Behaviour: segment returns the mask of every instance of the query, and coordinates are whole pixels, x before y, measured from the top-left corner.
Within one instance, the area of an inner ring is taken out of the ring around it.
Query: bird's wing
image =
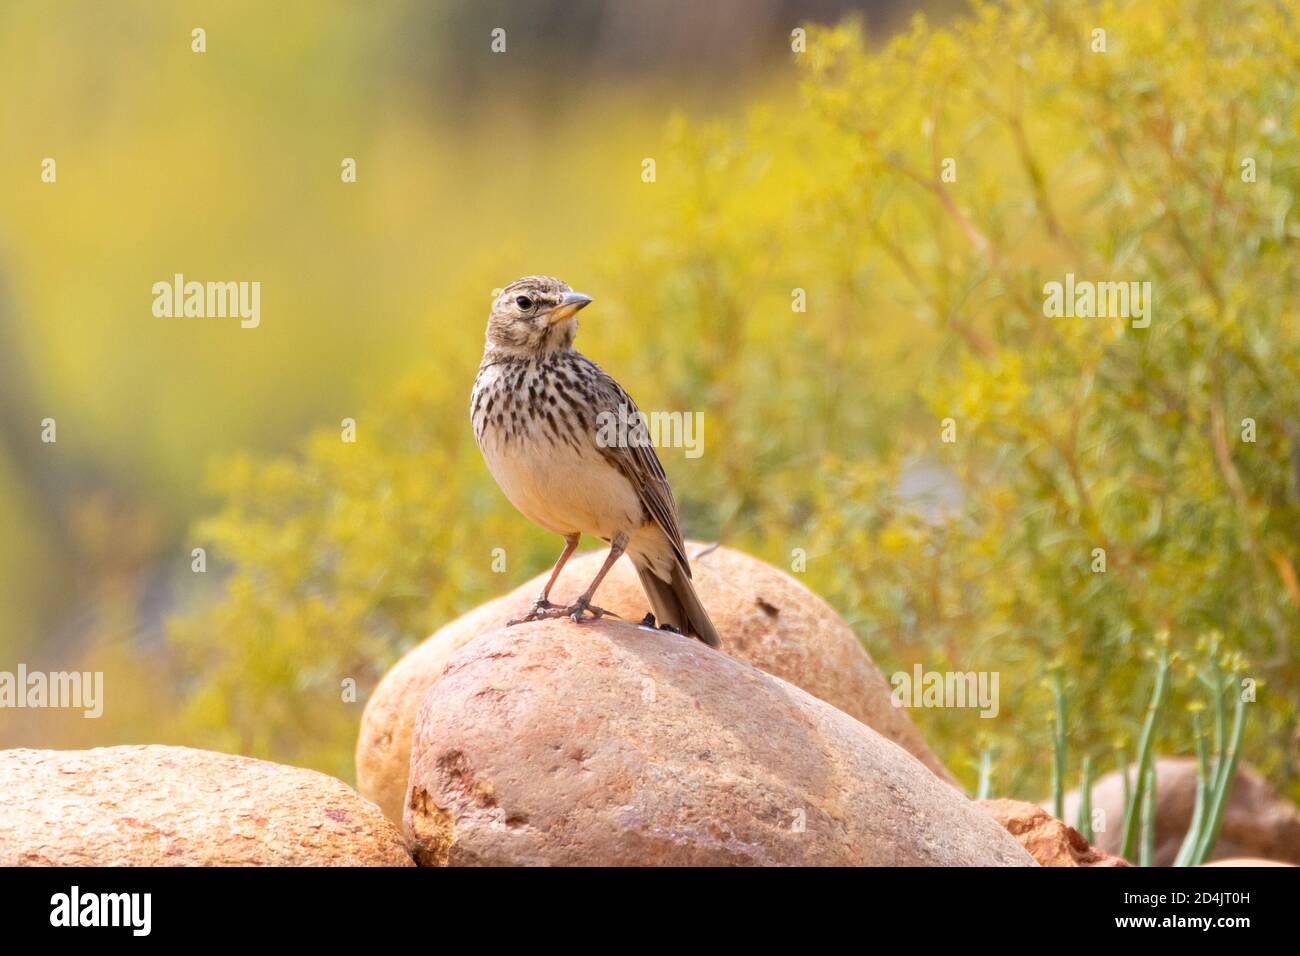
[[[690,567],[679,525],[676,504],[664,470],[652,444],[647,441],[599,447],[601,454],[633,484],[643,506],[668,537],[680,562],[690,577]],[[595,363],[583,356],[592,373],[596,400],[594,404],[599,412],[618,414],[619,406],[625,408],[629,420],[640,413],[638,407],[621,385]]]

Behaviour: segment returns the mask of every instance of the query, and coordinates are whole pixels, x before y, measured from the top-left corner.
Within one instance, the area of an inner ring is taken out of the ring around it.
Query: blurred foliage
[[[213,465],[210,482],[225,504],[190,534],[227,573],[216,598],[199,594],[170,630],[181,697],[165,728],[186,740],[318,767],[348,778],[360,704],[341,701],[340,682],[355,678],[362,700],[387,665],[441,623],[549,566],[558,543],[517,515],[494,486],[474,447],[466,409],[491,288],[523,272],[552,271],[593,295],[578,345],[617,375],[644,408],[705,411],[705,456],[662,452],[691,536],[718,539],[789,568],[793,548],[809,553],[805,582],[845,613],[883,669],[999,671],[1002,711],[993,721],[955,708],[911,712],[934,749],[973,788],[981,752],[992,752],[991,792],[1040,799],[1050,787],[1054,700],[1046,676],[1059,667],[1070,704],[1067,780],[1077,780],[1085,755],[1097,777],[1135,747],[1148,698],[1153,635],[1166,631],[1175,667],[1155,750],[1192,754],[1195,680],[1187,671],[1209,633],[1257,685],[1243,757],[1297,795],[1300,590],[1300,332],[1296,221],[1299,46],[1294,3],[984,3],[944,30],[921,20],[874,49],[858,24],[810,29],[800,94],[760,94],[741,119],[704,122],[673,116],[660,143],[607,146],[581,169],[655,155],[658,174],[595,240],[565,234],[570,254],[542,254],[558,229],[473,259],[456,250],[508,240],[483,228],[447,243],[461,269],[436,302],[437,343],[429,360],[359,414],[357,444],[341,443],[334,414],[290,456],[244,456]],[[1133,329],[1125,319],[1044,318],[1043,285],[1068,273],[1094,281],[1151,281],[1156,299],[1150,328]],[[370,313],[368,283],[337,289]],[[399,308],[410,287],[388,284],[384,308]],[[1257,422],[1257,442],[1241,440],[1242,419]],[[496,547],[509,556],[505,575],[491,570]],[[792,312],[792,290],[806,291],[807,312]],[[1094,549],[1105,548],[1106,572],[1093,573]],[[1096,28],[1106,30],[1106,53],[1091,50]],[[1257,181],[1242,181],[1242,160],[1255,161]],[[956,182],[940,175],[947,157],[956,159]],[[404,223],[399,189],[389,209]],[[940,440],[949,417],[958,440]]]
[[[409,355],[441,348],[487,295],[483,275],[588,269],[603,240],[651,208],[636,176],[642,156],[660,146],[664,101],[680,101],[671,81],[591,84],[578,75],[552,75],[544,90],[528,43],[537,41],[535,10],[511,20],[514,54],[494,56],[488,46],[493,13],[470,3],[233,0],[229,3],[72,0],[8,0],[0,5],[0,71],[17,94],[0,98],[0,606],[0,659],[52,667],[84,637],[102,638],[93,556],[106,542],[86,539],[75,525],[83,500],[106,493],[119,517],[138,516],[158,531],[146,561],[164,576],[188,576],[187,525],[208,506],[202,479],[210,458],[239,452],[274,453],[313,426],[352,415],[410,367]],[[167,320],[153,317],[151,285],[178,272],[194,278],[260,281],[263,323],[252,331],[223,320]],[[433,81],[466,60],[490,64],[492,84],[475,95]],[[59,443],[41,444],[39,422],[48,415],[58,420]],[[358,160],[357,182],[340,183],[342,158]],[[191,29],[207,30],[207,53],[191,52]],[[40,181],[45,156],[57,160],[57,184]],[[148,567],[131,587],[150,604]],[[159,616],[148,613],[137,626],[156,637]],[[730,85],[728,95],[743,98],[748,80]]]
[[[784,566],[796,546],[809,550],[808,583],[848,615],[883,667],[1000,671],[1003,711],[987,732],[971,710],[914,713],[935,748],[973,784],[977,731],[997,746],[994,791],[1040,797],[1048,783],[1052,700],[1041,679],[1052,664],[1068,676],[1073,762],[1136,739],[1148,692],[1142,662],[1156,632],[1168,631],[1175,656],[1213,629],[1261,685],[1246,756],[1283,783],[1294,782],[1298,531],[1296,455],[1300,431],[1295,199],[1297,37],[1289,8],[1267,3],[1167,4],[984,6],[950,29],[934,31],[922,19],[874,53],[855,26],[811,32],[801,101],[757,106],[743,122],[699,125],[675,117],[659,168],[657,226],[614,245],[599,281],[568,277],[599,296],[580,343],[630,386],[644,407],[706,409],[706,456],[692,463],[664,454],[693,534],[748,548]],[[176,631],[204,677],[189,716],[257,752],[317,760],[337,746],[336,773],[344,766],[353,718],[321,704],[347,673],[367,683],[393,655],[452,614],[546,566],[555,543],[526,525],[492,487],[463,422],[478,341],[467,326],[462,341],[363,420],[358,446],[320,433],[297,458],[225,470],[226,509],[199,533],[236,566],[225,602],[193,613]],[[1068,272],[1097,280],[1150,280],[1156,293],[1152,326],[1135,330],[1123,319],[1045,319],[1042,287]],[[959,502],[929,507],[906,490],[904,476],[922,462],[954,475]],[[1190,753],[1190,722],[1164,722],[1156,749]],[[506,580],[490,573],[490,550],[502,545],[512,557]],[[1195,698],[1187,681],[1171,689],[1173,708]],[[1240,421],[1258,422],[1258,442],[1242,442]],[[1107,52],[1089,49],[1097,25],[1107,29]],[[943,158],[957,158],[957,182],[942,181]],[[794,288],[807,291],[807,313],[791,311]],[[1255,159],[1258,181],[1242,182],[1242,159]],[[958,440],[941,442],[941,420],[952,417]],[[1097,547],[1106,549],[1106,572],[1091,571]],[[483,302],[464,302],[460,314],[481,315]]]
[[[1111,739],[1133,741],[1146,699],[1139,663],[1155,632],[1168,630],[1176,654],[1218,629],[1261,685],[1245,757],[1284,783],[1295,784],[1297,559],[1300,333],[1296,312],[1296,75],[1300,57],[1291,7],[1264,3],[1201,4],[1145,3],[1027,9],[984,6],[951,31],[933,32],[920,20],[879,55],[866,54],[852,29],[820,34],[810,50],[809,98],[852,160],[856,184],[837,207],[870,247],[844,274],[849,285],[875,263],[870,295],[902,305],[940,330],[944,341],[918,383],[930,415],[894,432],[885,455],[837,462],[824,469],[826,495],[809,506],[846,554],[811,581],[856,613],[867,644],[943,669],[1001,671],[1004,712],[996,732],[1003,792],[1046,793],[1052,698],[1030,676],[1053,663],[1063,666],[1076,707],[1072,754],[1101,753]],[[1156,300],[1151,328],[1134,329],[1121,319],[1047,319],[1043,314],[1042,286],[1068,273],[1097,280],[1151,280]],[[960,510],[937,521],[898,496],[897,472],[910,457],[929,455],[952,469],[966,495]],[[940,711],[916,716],[952,766],[965,769],[979,761],[966,715]],[[1190,723],[1167,722],[1156,749],[1190,753]],[[940,443],[937,419],[954,418],[958,441]],[[958,157],[958,182],[941,181],[942,157]],[[1194,680],[1172,688],[1175,707],[1196,694]],[[1241,441],[1244,418],[1258,422],[1258,442]],[[1089,48],[1097,27],[1107,30],[1107,53]],[[1240,172],[1247,157],[1257,163],[1257,182],[1244,182]],[[1106,549],[1106,573],[1091,571],[1094,548]]]

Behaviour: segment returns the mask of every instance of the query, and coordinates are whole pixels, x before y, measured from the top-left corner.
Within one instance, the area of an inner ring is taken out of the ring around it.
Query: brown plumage
[[[471,417],[476,439],[491,472],[507,497],[528,519],[565,538],[566,546],[527,619],[564,616],[577,620],[606,613],[591,602],[608,569],[624,552],[634,562],[657,621],[717,648],[718,635],[695,592],[672,491],[653,447],[633,429],[626,443],[598,441],[605,415],[636,420],[637,407],[625,390],[597,364],[573,349],[577,312],[592,300],[552,277],[530,276],[511,283],[498,296],[489,315],[485,350],[471,398]],[[551,588],[583,532],[610,543],[610,555],[588,589],[571,605],[559,608],[548,601]]]

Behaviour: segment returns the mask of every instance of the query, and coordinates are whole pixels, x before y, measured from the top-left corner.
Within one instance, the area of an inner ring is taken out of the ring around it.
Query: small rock
[[[1200,865],[1204,867],[1244,867],[1248,868],[1261,867],[1293,867],[1297,864],[1257,858],[1227,858],[1229,859],[1213,860]]]
[[[1091,846],[1080,832],[1064,823],[1033,803],[1010,799],[977,800],[979,805],[1012,835],[1042,867],[1128,867],[1128,861]]]

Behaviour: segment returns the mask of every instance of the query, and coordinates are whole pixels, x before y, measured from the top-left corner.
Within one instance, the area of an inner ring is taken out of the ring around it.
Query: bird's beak
[[[581,293],[569,292],[564,295],[559,304],[552,309],[549,314],[549,324],[553,325],[570,318],[592,301],[591,297]]]

